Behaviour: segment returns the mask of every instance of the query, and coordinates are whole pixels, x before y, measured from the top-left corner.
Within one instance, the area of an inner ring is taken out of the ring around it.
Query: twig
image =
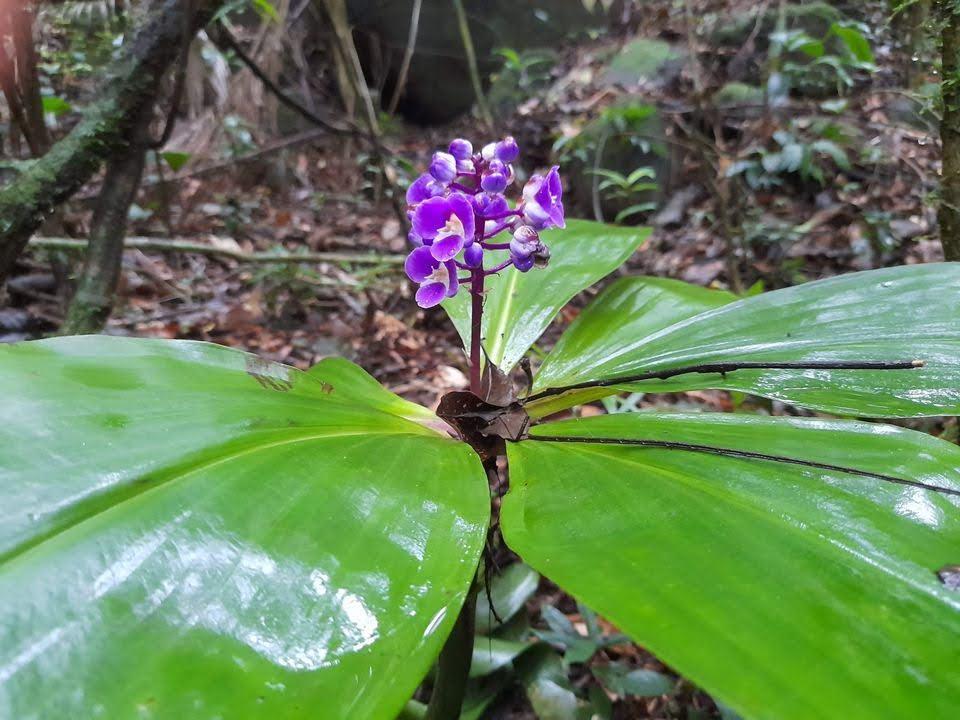
[[[350,61],[353,71],[349,74],[356,94],[360,96],[363,102],[365,119],[369,133],[368,137],[374,148],[374,159],[380,168],[382,178],[390,190],[390,201],[401,228],[406,232],[409,228],[409,222],[401,200],[402,194],[394,180],[393,173],[388,161],[389,152],[382,143],[382,132],[373,100],[351,32],[342,19],[335,17],[329,5],[324,4],[334,32],[334,36],[342,56]]]
[[[459,30],[461,35],[469,71],[475,94],[481,120],[485,123],[489,131],[494,130],[494,121],[486,100],[481,81],[475,52],[465,10],[461,0],[452,0],[456,12]]]
[[[922,368],[926,364],[921,360],[910,361],[833,361],[779,362],[753,361],[713,363],[696,365],[610,378],[604,380],[588,381],[567,386],[546,389],[521,401],[527,403],[574,390],[625,385],[651,380],[665,380],[676,376],[688,374],[724,374],[742,370],[774,370],[778,369],[797,370],[873,370],[878,371],[901,370],[910,370]]]
[[[388,111],[391,115],[395,113],[401,96],[406,84],[407,77],[416,45],[422,0],[414,0],[411,12],[411,17],[407,44],[398,73],[392,97],[388,106]]]
[[[308,109],[285,93],[254,61],[243,49],[222,22],[211,28],[210,35],[211,39],[219,48],[231,50],[261,83],[284,104],[298,113],[313,124],[333,134],[341,135],[360,136],[372,142],[376,142],[373,138],[352,123],[341,125],[331,122]]]
[[[569,443],[603,444],[679,450],[747,459],[753,459],[790,464],[849,474],[932,491],[948,495],[960,496],[960,490],[850,467],[801,459],[793,457],[720,447],[672,441],[595,437],[549,436],[531,436],[524,440]]]
[[[148,144],[147,149],[158,151],[169,141],[176,123],[176,117],[179,111],[185,84],[190,49],[194,35],[192,28],[185,17],[181,51],[178,59],[178,63],[170,99],[170,104],[160,136]]]
[[[298,254],[292,253],[276,254],[265,252],[251,253],[182,240],[172,240],[147,237],[127,237],[123,248],[160,252],[191,253],[222,257],[244,263],[259,264],[282,263],[340,263],[397,265],[403,263],[405,259],[403,255],[394,254],[335,252],[321,252]],[[53,250],[85,250],[88,242],[82,239],[41,237],[32,237],[29,242],[30,247]]]

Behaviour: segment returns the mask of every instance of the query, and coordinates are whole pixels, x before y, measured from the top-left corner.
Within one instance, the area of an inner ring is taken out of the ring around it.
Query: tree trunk
[[[81,121],[69,134],[19,177],[16,182],[0,191],[0,284],[4,281],[19,254],[50,212],[74,193],[98,170],[103,160],[129,141],[141,108],[155,97],[162,77],[179,54],[182,42],[208,22],[223,0],[163,0],[157,3],[127,46],[123,56],[112,64],[101,93],[102,98],[84,111]]]
[[[941,241],[946,260],[960,261],[960,14],[960,10],[954,9],[954,0],[945,0],[943,4],[942,57],[942,80],[943,114],[941,122],[942,166],[941,195],[938,217]]]
[[[24,3],[21,7],[11,10],[12,33],[16,55],[17,81],[26,120],[29,126],[29,136],[33,139],[32,151],[36,158],[47,152],[51,144],[51,137],[45,122],[34,41],[33,29],[35,14],[33,6],[29,3]]]
[[[40,157],[39,147],[33,140],[29,134],[29,127],[17,85],[15,64],[13,60],[7,53],[3,44],[4,36],[0,31],[0,88],[7,102],[10,118],[9,128],[11,140],[11,146],[14,153],[18,153],[20,148],[19,136],[24,135],[33,157]]]
[[[149,127],[154,103],[147,103],[133,130],[133,138],[126,148],[116,153],[107,163],[106,175],[94,212],[84,264],[60,334],[68,335],[97,333],[103,330],[111,313],[120,276],[129,209],[139,188],[149,142]]]
[[[918,57],[923,51],[928,32],[931,9],[931,0],[915,0],[907,6],[903,6],[902,0],[889,0],[888,6],[892,19],[892,25],[895,37],[900,38],[905,52],[905,65],[902,71],[904,84],[911,89],[925,82],[928,68],[925,63],[918,62]]]

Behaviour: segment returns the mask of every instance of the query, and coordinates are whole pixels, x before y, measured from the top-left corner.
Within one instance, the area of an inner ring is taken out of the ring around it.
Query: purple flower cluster
[[[547,263],[551,254],[540,238],[539,232],[548,228],[565,226],[561,181],[556,165],[545,175],[533,175],[527,182],[515,207],[511,207],[504,193],[516,178],[512,164],[519,154],[518,145],[512,137],[489,144],[476,153],[468,140],[454,139],[446,151],[434,153],[428,171],[411,184],[406,195],[412,228],[408,238],[414,247],[405,264],[407,275],[420,286],[415,298],[421,307],[431,307],[456,294],[461,281],[496,273],[512,265],[522,272]],[[509,259],[491,268],[484,268],[485,251],[509,250]],[[512,235],[508,241],[495,239],[504,231]],[[459,278],[460,270],[468,272],[469,277]]]

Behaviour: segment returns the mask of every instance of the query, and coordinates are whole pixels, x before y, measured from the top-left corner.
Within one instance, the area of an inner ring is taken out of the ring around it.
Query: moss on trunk
[[[179,54],[181,43],[209,21],[222,0],[164,0],[157,4],[138,31],[123,56],[112,65],[103,86],[103,99],[86,109],[79,124],[44,156],[33,164],[16,182],[0,191],[0,284],[4,281],[30,237],[52,211],[80,188],[99,168],[102,162],[131,139],[139,110],[155,96],[161,79]]]

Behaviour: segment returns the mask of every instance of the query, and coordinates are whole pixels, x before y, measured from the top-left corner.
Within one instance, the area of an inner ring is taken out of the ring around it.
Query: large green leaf
[[[846,275],[752,297],[719,307],[646,334],[631,334],[634,321],[623,323],[596,302],[589,307],[546,361],[535,381],[534,393],[579,383],[714,363],[749,362],[804,363],[923,360],[925,367],[906,370],[793,369],[743,370],[722,374],[690,374],[618,386],[631,391],[669,392],[710,387],[740,390],[837,414],[889,417],[960,414],[960,262],[890,268]],[[594,391],[558,402],[555,397],[547,400],[553,408],[597,397]],[[531,402],[530,413],[543,416],[544,410]],[[579,360],[584,347],[590,347],[585,363]],[[640,283],[632,291],[639,296],[646,292]]]
[[[942,584],[935,571],[960,559],[960,498],[835,470],[673,449],[531,440],[509,445],[511,488],[503,503],[502,527],[506,541],[531,565],[605,616],[662,659],[749,718],[809,718],[952,717],[960,700],[960,594]],[[626,414],[537,426],[534,437],[628,438],[687,443],[782,455],[960,489],[960,448],[929,436],[895,427],[843,421],[788,419],[733,415],[652,415]]]
[[[574,296],[620,266],[648,237],[650,229],[618,227],[582,220],[570,220],[565,230],[554,230],[544,233],[543,238],[552,253],[549,265],[543,269],[535,268],[526,273],[521,273],[512,268],[486,279],[482,332],[483,345],[490,360],[505,371],[513,367],[540,336],[563,306]],[[462,290],[458,295],[443,304],[469,352],[470,336],[470,294]],[[487,252],[487,265],[492,267],[507,257],[506,251]]]
[[[731,293],[715,290],[675,280],[650,277],[626,277],[618,280],[605,289],[567,329],[542,364],[536,376],[536,389],[574,383],[580,375],[580,369],[601,365],[610,354],[612,345],[650,336],[676,323],[733,302],[737,297]],[[528,409],[535,416],[544,416],[561,409],[607,396],[613,392],[608,388],[596,388],[566,394],[532,404]]]
[[[488,490],[473,450],[425,426],[431,415],[383,390],[359,369],[342,360],[326,360],[307,374],[216,345],[86,336],[0,347],[0,716],[13,718],[266,717],[394,718],[432,664],[472,581],[488,521]]]

